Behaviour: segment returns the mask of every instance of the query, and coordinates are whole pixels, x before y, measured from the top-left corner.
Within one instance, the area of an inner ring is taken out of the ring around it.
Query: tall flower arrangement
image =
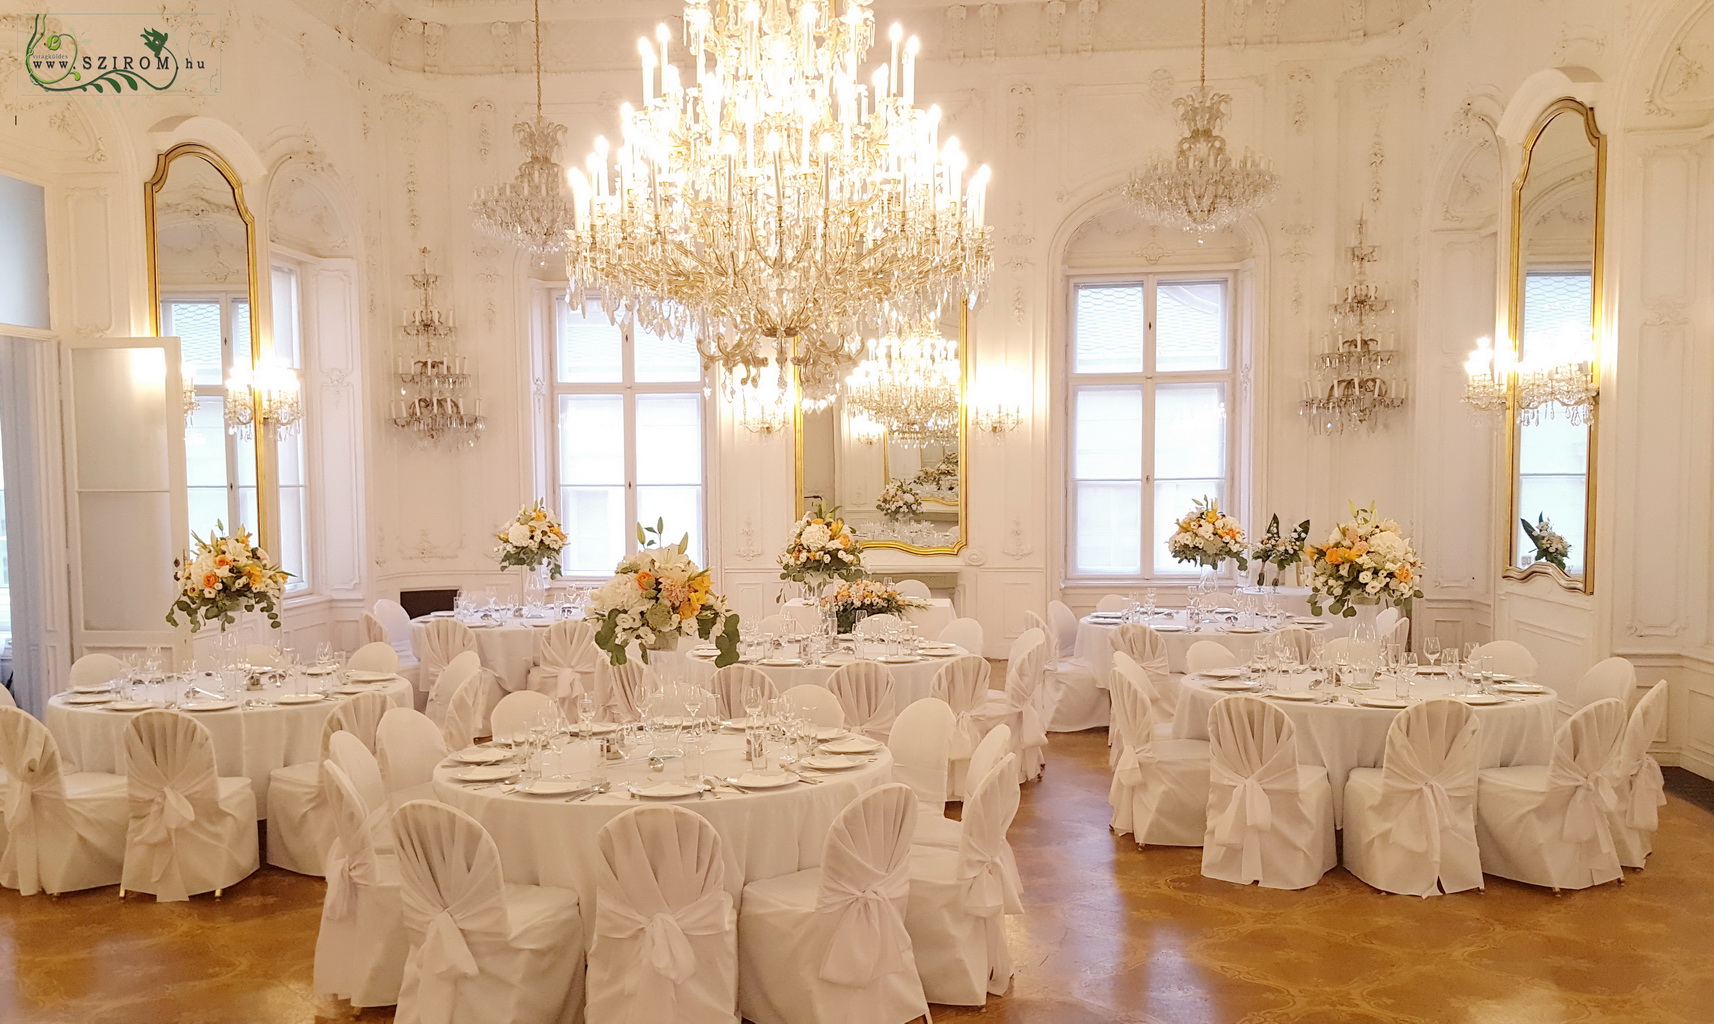
[[[1301,562],[1310,527],[1310,520],[1304,520],[1286,537],[1282,537],[1278,513],[1272,515],[1262,538],[1251,551],[1251,558],[1258,563],[1256,578],[1256,584],[1278,586],[1285,570]],[[1272,567],[1272,584],[1267,583],[1268,569]]]
[[[193,633],[211,622],[218,622],[222,630],[234,622],[239,611],[259,611],[267,617],[272,628],[280,628],[278,609],[289,574],[280,569],[261,548],[252,543],[252,534],[240,527],[232,536],[223,536],[224,525],[217,521],[215,530],[203,539],[192,534],[193,549],[174,563],[174,577],[178,596],[164,618],[170,625],[179,626],[179,615],[184,614]]]
[[[1168,551],[1177,561],[1200,565],[1217,570],[1224,561],[1235,561],[1240,570],[1246,569],[1248,554],[1245,544],[1245,533],[1237,519],[1222,512],[1216,499],[1205,497],[1193,502],[1192,510],[1176,522],[1176,530],[1168,539]]]
[[[813,586],[821,586],[835,579],[853,581],[866,575],[861,559],[862,545],[839,515],[839,509],[817,502],[796,524],[787,545],[778,558],[781,579]]]
[[[1531,524],[1527,519],[1520,519],[1523,530],[1535,548],[1535,560],[1548,562],[1563,571],[1567,570],[1570,545],[1563,535],[1554,530],[1551,521],[1546,519],[1545,514],[1540,514],[1535,524]]]
[[[533,504],[526,506],[512,519],[501,525],[496,534],[499,544],[497,551],[501,567],[534,568],[545,565],[553,578],[560,575],[559,557],[567,539],[560,522],[539,498]]]
[[[1424,567],[1396,520],[1379,518],[1373,506],[1360,508],[1351,505],[1352,519],[1336,525],[1324,546],[1307,546],[1304,553],[1312,569],[1310,608],[1318,616],[1324,603],[1335,615],[1355,616],[1357,604],[1408,605],[1411,600],[1424,595],[1417,585]]]
[[[912,484],[900,479],[895,479],[890,481],[875,500],[875,506],[889,521],[896,521],[920,514],[922,507],[921,497]]]
[[[681,638],[696,637],[713,642],[718,651],[714,665],[721,667],[738,662],[739,618],[713,590],[711,576],[687,555],[688,533],[675,545],[663,545],[664,520],[649,528],[638,526],[639,552],[619,562],[615,575],[592,595],[586,615],[598,624],[594,641],[614,665],[626,664],[628,646],[636,643],[646,664],[650,651],[674,650]]]

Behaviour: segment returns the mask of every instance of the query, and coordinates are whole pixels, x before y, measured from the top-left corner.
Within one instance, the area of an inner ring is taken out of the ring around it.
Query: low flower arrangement
[[[1312,569],[1310,610],[1319,616],[1324,605],[1335,614],[1354,617],[1357,604],[1370,604],[1408,606],[1412,599],[1423,596],[1418,584],[1424,566],[1396,521],[1378,517],[1373,505],[1364,509],[1351,505],[1352,519],[1336,526],[1323,546],[1306,545],[1305,556]]]
[[[956,451],[949,451],[939,462],[931,466],[925,466],[918,471],[912,482],[934,489],[948,489],[956,484],[959,471],[958,455]]]
[[[599,624],[593,640],[615,666],[627,663],[627,646],[636,643],[646,664],[651,651],[675,650],[681,638],[699,638],[713,642],[718,651],[714,664],[721,667],[738,662],[739,615],[731,611],[720,596],[711,592],[711,576],[687,556],[688,534],[675,545],[661,545],[664,521],[651,528],[638,527],[639,552],[618,563],[615,576],[591,595],[586,616]]]
[[[1548,562],[1563,571],[1567,571],[1570,544],[1564,537],[1553,529],[1551,522],[1542,514],[1533,526],[1527,519],[1520,519],[1523,530],[1535,548],[1535,560]]]
[[[844,584],[821,599],[823,607],[832,607],[836,615],[838,632],[842,634],[850,633],[858,622],[872,615],[885,613],[902,616],[907,609],[928,607],[928,602],[922,599],[900,594],[891,584],[871,579],[865,579]]]
[[[785,550],[779,555],[780,579],[812,585],[822,585],[835,579],[850,581],[862,578],[865,574],[861,561],[862,545],[838,513],[838,507],[828,508],[819,502],[797,522]]]
[[[253,545],[251,533],[240,527],[232,536],[224,536],[224,525],[217,521],[215,530],[203,539],[192,534],[193,550],[174,562],[174,577],[178,596],[165,618],[170,625],[179,626],[179,615],[183,613],[193,634],[209,622],[218,622],[222,631],[233,622],[240,611],[263,612],[273,628],[281,628],[278,609],[289,574],[280,569],[260,547]]]
[[[890,481],[877,498],[875,502],[876,509],[887,519],[894,522],[918,515],[922,509],[921,497],[911,483],[898,479]]]
[[[538,499],[532,505],[526,506],[512,519],[501,526],[495,535],[500,542],[497,552],[501,567],[513,567],[534,568],[546,565],[554,578],[560,575],[559,557],[567,539],[560,522],[545,506],[544,502]]]
[[[1255,583],[1259,586],[1267,585],[1279,586],[1283,572],[1302,561],[1310,526],[1310,520],[1303,520],[1288,536],[1282,538],[1279,516],[1275,513],[1271,518],[1262,538],[1251,551],[1250,556],[1258,565]],[[1266,579],[1270,565],[1273,569],[1271,584]]]
[[[1237,519],[1222,512],[1215,498],[1205,497],[1194,502],[1191,512],[1177,521],[1175,532],[1168,539],[1168,552],[1178,561],[1218,570],[1225,561],[1235,561],[1240,570],[1247,569],[1248,552],[1245,546],[1245,533]]]

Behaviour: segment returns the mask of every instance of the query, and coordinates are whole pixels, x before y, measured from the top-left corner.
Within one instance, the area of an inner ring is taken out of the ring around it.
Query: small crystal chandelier
[[[1206,81],[1207,31],[1207,0],[1203,0],[1201,19],[1201,76],[1198,90],[1174,101],[1177,119],[1186,132],[1171,155],[1162,156],[1134,175],[1123,190],[1149,221],[1200,233],[1225,228],[1245,213],[1265,204],[1278,186],[1278,177],[1248,151],[1235,163],[1229,155],[1226,141],[1217,130],[1226,117],[1231,95],[1209,92]]]
[[[571,171],[576,225],[566,248],[571,287],[598,294],[610,317],[636,321],[657,336],[695,340],[705,364],[722,367],[730,387],[744,385],[767,364],[794,367],[801,397],[827,403],[860,356],[860,339],[884,332],[891,318],[932,322],[958,303],[974,301],[991,272],[991,230],[983,223],[987,168],[964,174],[969,162],[954,139],[940,140],[940,111],[914,106],[918,43],[893,26],[888,61],[866,74],[861,66],[874,40],[873,14],[865,0],[687,0],[684,11],[687,82],[673,61],[672,35],[663,24],[653,40],[641,39],[643,104],[622,106],[619,145],[597,137],[586,167]]]
[[[488,234],[530,252],[544,266],[548,258],[566,249],[566,234],[573,226],[567,193],[565,173],[557,158],[566,127],[545,119],[542,112],[542,85],[540,1],[536,0],[534,11],[534,44],[536,107],[535,118],[514,124],[513,129],[519,144],[528,157],[511,181],[479,190],[471,208],[478,226]]]
[[[884,428],[892,441],[911,447],[957,442],[960,418],[960,367],[956,341],[943,337],[933,322],[890,333],[870,343],[867,356],[845,381],[845,400],[850,408],[871,418]]]
[[[1466,380],[1463,402],[1479,413],[1503,413],[1515,409],[1518,421],[1525,426],[1539,423],[1542,418],[1563,414],[1570,425],[1591,424],[1600,393],[1592,361],[1584,358],[1521,359],[1511,344],[1497,351],[1487,337],[1481,338],[1465,362]]]
[[[1497,351],[1488,337],[1481,337],[1465,362],[1466,382],[1462,401],[1478,413],[1502,413],[1509,407],[1509,392],[1516,359],[1509,346]]]
[[[390,422],[412,436],[420,447],[428,447],[444,440],[455,446],[473,446],[484,431],[486,423],[473,390],[474,378],[468,371],[465,358],[451,351],[456,331],[433,302],[432,293],[439,276],[428,272],[428,248],[421,249],[424,271],[409,278],[422,293],[421,305],[408,313],[399,333],[415,348],[408,354],[397,358],[396,375],[400,385],[397,398],[392,403]]]
[[[271,440],[292,436],[299,430],[303,414],[298,376],[289,368],[268,359],[252,369],[236,368],[227,380],[224,401],[224,420],[229,433],[245,440],[253,439],[259,426],[262,437]]]

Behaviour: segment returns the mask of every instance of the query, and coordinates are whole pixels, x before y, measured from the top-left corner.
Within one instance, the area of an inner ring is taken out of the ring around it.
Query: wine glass
[[[689,722],[693,724],[701,721],[701,714],[707,697],[701,687],[692,687],[685,691],[683,702],[685,716]]]
[[[756,726],[764,708],[766,700],[763,690],[759,683],[752,680],[744,683],[742,695],[743,708],[748,719],[747,724],[752,727]]]
[[[1436,635],[1431,635],[1423,638],[1422,645],[1422,653],[1428,660],[1430,666],[1436,666],[1441,655],[1442,649],[1440,638]]]
[[[592,725],[595,709],[595,703],[591,695],[587,692],[583,692],[577,699],[576,707],[581,733],[587,739],[591,734]]]
[[[333,646],[331,642],[325,640],[318,643],[316,650],[316,660],[318,668],[327,666],[331,663],[333,654]]]

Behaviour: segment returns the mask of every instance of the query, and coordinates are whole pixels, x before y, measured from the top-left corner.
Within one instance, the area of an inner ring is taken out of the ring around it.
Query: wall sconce
[[[883,424],[866,413],[852,413],[849,418],[849,432],[859,442],[866,445],[874,445],[880,443],[885,439],[887,432]]]
[[[1485,336],[1480,339],[1464,365],[1467,378],[1463,401],[1479,412],[1502,412],[1515,407],[1523,423],[1534,424],[1544,415],[1552,416],[1562,407],[1570,424],[1579,425],[1590,423],[1599,390],[1591,361],[1570,354],[1538,360],[1520,360],[1515,347],[1509,343],[1497,350]]]
[[[1489,337],[1481,337],[1465,362],[1466,381],[1463,402],[1479,413],[1500,413],[1508,407],[1510,378],[1517,359],[1510,345],[1496,351]]]
[[[193,423],[197,407],[196,385],[194,368],[189,363],[181,365],[182,410],[186,429],[190,428]]]
[[[259,427],[264,438],[275,439],[296,434],[303,417],[299,382],[295,371],[268,360],[252,370],[237,369],[227,381],[224,405],[225,421],[229,433],[249,441]]]
[[[1002,435],[1020,426],[1023,420],[1022,403],[1017,396],[1028,394],[1025,384],[1008,372],[1001,371],[999,380],[988,374],[983,381],[971,385],[967,400],[970,426],[979,431]]]

